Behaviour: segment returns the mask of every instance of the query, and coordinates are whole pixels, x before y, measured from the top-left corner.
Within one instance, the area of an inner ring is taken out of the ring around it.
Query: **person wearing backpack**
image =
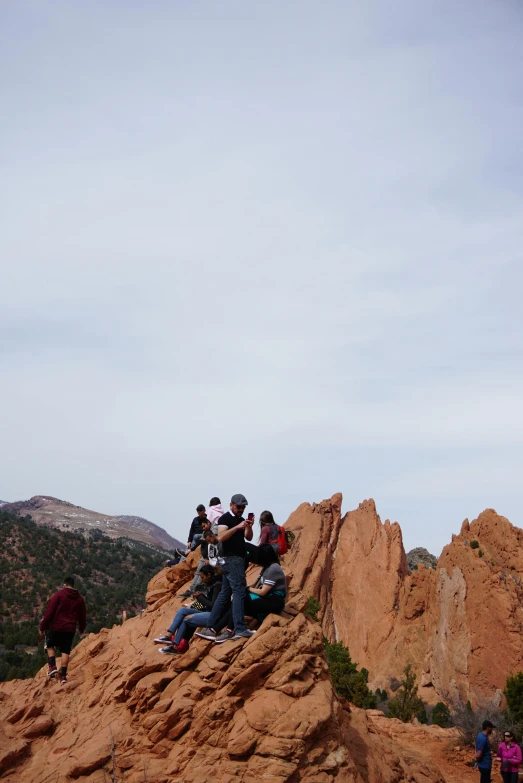
[[[260,515],[260,529],[261,531],[259,545],[271,544],[277,555],[282,556],[288,551],[288,543],[286,533],[283,527],[276,524],[272,512],[265,510]]]

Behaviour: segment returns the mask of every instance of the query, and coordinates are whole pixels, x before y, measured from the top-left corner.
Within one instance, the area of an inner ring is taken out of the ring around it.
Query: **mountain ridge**
[[[160,526],[142,517],[131,515],[108,515],[78,506],[70,502],[52,496],[42,495],[36,495],[27,500],[0,504],[1,509],[22,517],[28,515],[38,524],[62,530],[67,530],[85,533],[98,529],[105,535],[113,539],[122,537],[129,538],[154,546],[158,546],[167,551],[184,546],[181,542],[169,534]]]

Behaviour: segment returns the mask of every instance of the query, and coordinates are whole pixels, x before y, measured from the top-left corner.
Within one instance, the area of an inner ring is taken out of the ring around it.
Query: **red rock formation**
[[[484,511],[472,525],[465,521],[460,534],[443,551],[436,570],[421,567],[409,575],[399,524],[381,523],[372,499],[361,503],[357,509],[341,516],[341,495],[316,505],[302,504],[285,524],[297,534],[297,544],[284,559],[306,596],[312,595],[320,601],[323,631],[330,640],[340,639],[349,646],[353,659],[370,671],[371,687],[387,687],[392,677],[400,678],[406,664],[411,662],[417,674],[423,698],[429,702],[469,700],[474,704],[500,694],[508,675],[523,668],[523,591],[520,575],[523,569],[523,532],[492,510]],[[471,540],[479,541],[479,548],[470,548]]]
[[[305,597],[294,587],[284,616],[269,616],[253,639],[216,645],[195,638],[187,653],[174,659],[159,655],[152,639],[164,630],[181,602],[174,593],[193,573],[189,562],[163,572],[151,583],[146,613],[86,639],[72,652],[69,683],[65,687],[47,679],[43,670],[33,680],[4,683],[0,687],[0,776],[16,781],[69,783],[74,780],[97,783],[114,773],[125,783],[230,783],[234,781],[276,783],[307,781],[314,783],[367,783],[412,781],[437,783],[444,780],[432,763],[424,761],[416,752],[400,750],[361,710],[354,709],[334,695],[323,652],[321,627],[300,613]],[[305,552],[305,535],[300,544]]]

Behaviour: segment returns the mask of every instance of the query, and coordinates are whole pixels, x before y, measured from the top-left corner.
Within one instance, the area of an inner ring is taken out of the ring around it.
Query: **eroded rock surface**
[[[47,679],[43,670],[33,680],[4,683],[0,688],[0,773],[13,781],[67,783],[74,780],[99,783],[112,772],[113,759],[118,778],[128,783],[230,783],[234,781],[276,783],[307,781],[314,783],[375,783],[385,780],[395,783],[408,779],[420,783],[435,783],[444,780],[436,768],[413,751],[402,751],[370,721],[365,712],[351,707],[334,693],[325,663],[321,627],[303,615],[305,596],[294,584],[284,616],[269,616],[252,640],[214,645],[196,637],[186,654],[173,658],[160,655],[152,639],[164,631],[181,602],[175,593],[192,575],[191,561],[161,573],[151,582],[146,613],[110,630],[88,637],[72,653],[69,682],[65,687]]]

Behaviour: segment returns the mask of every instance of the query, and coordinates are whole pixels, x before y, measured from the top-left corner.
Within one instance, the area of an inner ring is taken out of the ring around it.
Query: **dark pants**
[[[504,782],[505,783],[518,783],[518,772],[502,771],[501,770],[501,775]]]
[[[234,626],[234,630],[238,633],[246,630],[246,626],[244,618],[244,605],[246,585],[244,558],[236,556],[229,556],[224,558],[224,562],[221,567],[223,572],[222,589],[214,604],[209,621],[209,627],[215,628],[215,624],[229,607],[229,603],[232,595],[232,614]]]
[[[478,767],[478,769],[480,773],[480,783],[491,783],[491,768],[486,768],[488,769]]]
[[[266,596],[253,600],[247,592],[244,603],[244,609],[245,615],[259,619],[264,619],[264,617],[271,613],[278,614],[284,609],[286,599],[282,596]],[[231,628],[232,624],[232,610],[230,609],[225,615],[212,626],[216,631],[220,631],[225,628]]]

